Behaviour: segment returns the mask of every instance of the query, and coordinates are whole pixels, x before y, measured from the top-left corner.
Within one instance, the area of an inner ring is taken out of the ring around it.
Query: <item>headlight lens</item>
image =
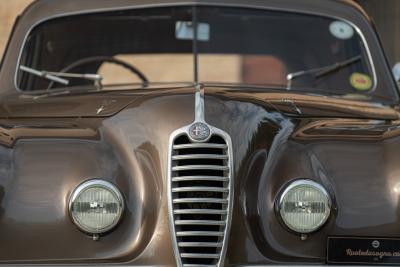
[[[75,224],[83,231],[92,234],[100,234],[111,230],[120,220],[122,216],[124,208],[124,203],[122,195],[118,189],[112,184],[103,180],[89,180],[80,185],[76,188],[71,196],[69,206],[71,216]]]
[[[331,208],[331,200],[326,190],[320,185],[310,180],[297,180],[289,185],[280,196],[278,209],[282,220],[287,227],[292,230],[299,233],[310,233],[320,229],[330,216]]]

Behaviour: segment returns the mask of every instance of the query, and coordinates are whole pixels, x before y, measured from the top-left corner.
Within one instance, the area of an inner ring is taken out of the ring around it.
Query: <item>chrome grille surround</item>
[[[229,234],[232,214],[233,194],[233,176],[232,145],[230,136],[222,130],[209,126],[211,131],[210,138],[202,142],[191,139],[188,133],[191,124],[173,132],[170,137],[169,144],[168,171],[168,198],[170,224],[177,266],[182,267],[218,267],[223,266]]]

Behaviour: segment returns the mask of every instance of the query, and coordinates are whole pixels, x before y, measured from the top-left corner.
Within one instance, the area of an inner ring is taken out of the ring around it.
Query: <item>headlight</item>
[[[73,221],[77,226],[80,229],[85,232],[92,234],[100,234],[111,230],[120,220],[122,216],[124,208],[124,203],[122,195],[118,189],[112,184],[103,180],[89,180],[78,186],[74,191],[71,196],[69,204],[69,210]]]
[[[293,182],[281,193],[278,204],[278,210],[283,223],[290,229],[296,232],[305,234],[306,233],[310,233],[315,231],[322,227],[329,217],[331,210],[331,200],[329,195],[325,189],[320,185],[310,180],[298,180]]]

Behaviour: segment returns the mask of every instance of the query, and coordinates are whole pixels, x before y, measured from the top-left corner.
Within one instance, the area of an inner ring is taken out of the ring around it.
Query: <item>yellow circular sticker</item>
[[[356,90],[365,91],[370,90],[372,86],[372,81],[370,77],[368,75],[355,72],[357,73],[353,73],[350,77],[350,83],[354,89],[355,88]]]

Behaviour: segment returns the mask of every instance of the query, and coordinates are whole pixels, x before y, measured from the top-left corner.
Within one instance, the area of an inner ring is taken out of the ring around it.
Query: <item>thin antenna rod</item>
[[[193,40],[193,44],[194,62],[194,80],[195,84],[198,84],[199,80],[198,82],[198,25],[197,10],[196,6],[193,6],[192,9],[192,13],[193,22],[192,20],[193,28],[193,33],[194,35]]]

